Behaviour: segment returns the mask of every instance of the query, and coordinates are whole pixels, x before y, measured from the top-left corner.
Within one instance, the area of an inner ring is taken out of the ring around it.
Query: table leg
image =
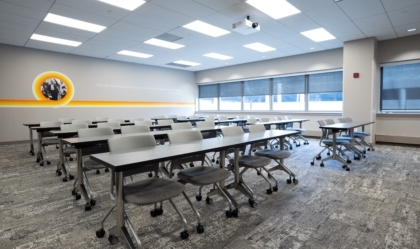
[[[84,182],[84,175],[82,163],[82,150],[81,148],[77,148],[76,152],[77,158],[77,172],[78,178],[77,183],[78,185],[78,189],[86,202],[85,209],[85,211],[90,211],[92,206],[96,204],[94,200],[89,198]],[[76,194],[76,200],[80,198],[80,194]]]
[[[62,138],[58,138],[59,140],[59,161],[57,166],[57,170],[56,172],[57,176],[59,176],[61,175],[61,171],[63,171],[64,176],[63,178],[63,182],[67,182],[69,177],[71,181],[74,177],[74,176],[71,175],[70,169],[66,167],[65,163],[64,152],[64,148]]]
[[[40,165],[40,166],[44,166],[44,160],[42,148],[42,134],[41,132],[37,132],[38,140],[38,146],[37,157],[36,162],[41,164]]]
[[[32,156],[36,154],[35,153],[33,142],[33,132],[30,126],[27,128],[29,128],[30,142],[30,153]]]

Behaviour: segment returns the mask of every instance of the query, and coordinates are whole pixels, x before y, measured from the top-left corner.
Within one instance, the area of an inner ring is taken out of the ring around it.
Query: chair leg
[[[182,193],[184,197],[187,201],[190,206],[193,210],[197,218],[198,223],[196,229],[197,229],[197,233],[202,233],[204,232],[204,228],[201,222],[201,217],[199,213],[189,198],[185,193],[186,192],[182,192]]]
[[[125,220],[128,225],[128,226],[132,233],[137,243],[139,248],[141,248],[141,242],[131,222],[126,213],[127,212],[124,212],[124,216]]]
[[[184,239],[188,238],[189,236],[187,222],[183,215],[180,212],[172,200],[173,199],[168,199],[171,204],[181,219],[183,223],[184,230],[181,233],[181,238]]]

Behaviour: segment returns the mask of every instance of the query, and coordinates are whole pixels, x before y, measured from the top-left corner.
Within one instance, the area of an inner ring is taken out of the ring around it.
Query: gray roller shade
[[[270,79],[262,79],[258,80],[253,80],[245,81],[244,84],[244,96],[250,96],[265,95],[269,95],[270,93]]]
[[[309,93],[317,93],[338,92],[342,92],[343,87],[343,74],[340,70],[340,72],[334,72],[315,74],[310,74],[309,77]]]
[[[283,77],[273,78],[273,95],[292,94],[304,94],[305,92],[305,78],[304,74],[299,76],[295,76]]]
[[[220,97],[231,97],[242,96],[242,82],[233,82],[229,83],[224,83],[219,85],[220,89]]]
[[[200,85],[199,88],[199,98],[217,98],[218,96],[218,84],[212,84],[210,85]]]

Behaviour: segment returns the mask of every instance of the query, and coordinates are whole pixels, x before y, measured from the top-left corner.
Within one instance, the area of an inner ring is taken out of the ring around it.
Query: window
[[[270,79],[263,79],[259,80],[250,80],[244,82],[244,110],[270,110]]]
[[[199,109],[202,110],[218,110],[218,86],[217,84],[214,84],[210,85],[200,85],[199,88]]]
[[[232,83],[227,83],[219,84],[220,90],[220,110],[242,110],[242,82],[230,82]]]
[[[343,77],[342,72],[329,72],[331,73],[310,74],[308,78],[308,111],[342,111],[342,79]]]
[[[297,110],[301,111],[305,110],[305,102],[304,98],[305,92],[305,75],[295,76],[285,77],[273,78],[273,110]]]
[[[382,73],[381,84],[381,111],[406,112],[416,112],[420,111],[420,63],[413,64],[407,64],[391,66],[385,66],[381,68]]]

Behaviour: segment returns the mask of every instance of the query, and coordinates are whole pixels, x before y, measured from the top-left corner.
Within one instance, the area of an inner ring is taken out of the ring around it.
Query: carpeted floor
[[[205,201],[195,202],[195,187],[187,186],[188,194],[203,217],[205,229],[203,235],[195,232],[196,219],[183,197],[173,199],[189,222],[190,239],[181,240],[179,235],[183,226],[169,203],[164,203],[164,214],[154,219],[148,214],[152,207],[135,207],[127,204],[127,212],[145,248],[236,248],[240,249],[255,248],[406,248],[420,249],[420,154],[418,148],[390,145],[375,145],[375,152],[368,152],[366,159],[352,162],[350,172],[344,171],[339,163],[332,161],[325,162],[325,168],[319,167],[319,160],[313,166],[309,165],[312,158],[320,149],[317,140],[310,140],[310,144],[292,149],[293,155],[284,162],[298,176],[299,184],[286,184],[286,174],[278,171],[274,173],[279,181],[279,191],[267,196],[266,192],[267,184],[253,172],[246,174],[246,180],[254,191],[259,202],[257,208],[250,208],[247,199],[235,191],[230,191],[241,205],[239,218],[226,218],[224,212],[228,206],[221,197],[214,197],[214,204],[208,205]],[[52,165],[41,167],[35,163],[35,158],[29,155],[27,144],[0,145],[0,248],[123,248],[122,243],[111,247],[106,238],[98,239],[95,235],[103,216],[113,203],[108,197],[109,173],[97,175],[93,172],[88,172],[89,179],[96,196],[97,205],[89,212],[84,212],[84,200],[75,201],[71,193],[73,181],[65,183],[55,176],[55,165],[57,161],[57,151],[51,145],[48,149]],[[112,214],[105,224],[107,230],[116,223]],[[71,164],[75,174],[74,160]]]

